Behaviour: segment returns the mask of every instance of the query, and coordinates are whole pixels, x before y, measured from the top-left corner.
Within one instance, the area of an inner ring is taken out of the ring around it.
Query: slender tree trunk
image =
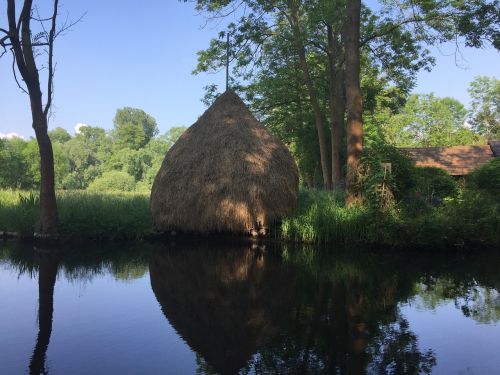
[[[346,13],[347,17],[344,29],[345,43],[345,59],[346,71],[345,75],[346,95],[347,121],[347,205],[351,205],[362,197],[356,195],[355,186],[358,176],[360,164],[360,159],[363,147],[362,97],[360,85],[360,50],[359,46],[360,32],[360,20],[361,0],[348,0],[347,3]]]
[[[40,217],[35,231],[42,234],[53,234],[57,233],[57,208],[55,192],[55,182],[54,161],[52,144],[47,131],[47,120],[43,113],[38,113],[33,115],[33,127],[35,131],[37,143],[39,147],[41,180],[40,181]]]
[[[302,38],[302,34],[300,28],[297,8],[294,0],[288,1],[290,12],[290,22],[293,30],[300,66],[303,73],[303,77],[307,88],[312,108],[314,113],[316,129],[317,129],[321,163],[323,178],[323,189],[331,189],[331,180],[326,133],[323,122],[321,110],[315,89],[311,78],[309,66],[307,62],[305,48]]]
[[[344,134],[344,122],[345,102],[343,89],[344,83],[343,69],[339,64],[339,55],[341,51],[339,44],[335,39],[331,25],[327,25],[328,43],[329,83],[329,103],[331,127],[332,166],[332,185],[334,189],[341,189],[343,184],[342,162],[341,158],[342,152],[341,152]]]
[[[47,102],[44,109],[42,98],[40,81],[33,48],[31,41],[32,34],[30,24],[31,20],[32,0],[25,0],[18,21],[16,17],[15,0],[7,0],[7,15],[9,26],[9,36],[18,69],[25,83],[30,100],[33,127],[39,148],[41,181],[40,188],[40,218],[35,231],[43,235],[53,235],[57,233],[57,209],[55,193],[54,170],[54,163],[52,145],[48,133],[47,119],[52,97],[53,62],[52,61],[53,45],[55,34],[58,0],[54,0],[54,12],[52,17],[48,45],[48,83]]]

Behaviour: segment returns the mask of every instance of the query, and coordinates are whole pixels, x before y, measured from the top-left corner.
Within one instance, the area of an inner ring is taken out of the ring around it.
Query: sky
[[[206,25],[206,17],[196,11],[192,2],[185,3],[175,0],[149,0],[145,1],[123,0],[91,0],[83,1],[61,0],[61,20],[68,15],[70,19],[76,19],[85,14],[83,20],[56,41],[55,50],[56,69],[53,114],[48,128],[62,127],[73,133],[76,124],[86,124],[111,129],[113,125],[112,120],[117,109],[128,106],[142,109],[156,118],[161,134],[174,126],[188,126],[195,122],[205,109],[201,99],[204,93],[203,87],[214,83],[223,88],[225,79],[224,73],[192,75],[192,71],[196,66],[198,51],[207,47],[211,38],[216,37],[220,26],[213,24]],[[500,53],[492,49],[463,49],[457,65],[454,44],[431,50],[438,62],[431,73],[423,72],[418,73],[415,92],[424,93],[434,92],[438,96],[451,96],[467,104],[470,100],[467,90],[469,84],[478,74],[500,78]],[[34,136],[32,128],[28,97],[19,90],[12,76],[10,56],[6,55],[0,60],[0,135],[14,132],[26,138]],[[51,0],[39,0],[41,11],[48,10]],[[0,27],[5,24],[5,6],[0,6]]]

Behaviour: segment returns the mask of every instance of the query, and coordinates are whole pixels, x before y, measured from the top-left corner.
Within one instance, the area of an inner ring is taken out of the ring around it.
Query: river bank
[[[471,191],[461,191],[456,198],[443,202],[436,206],[418,197],[383,209],[366,204],[346,208],[342,194],[301,188],[296,215],[270,227],[268,236],[259,239],[270,241],[344,245],[349,244],[361,244],[385,247],[492,247],[500,247],[500,204],[497,198]],[[149,195],[142,193],[67,191],[59,191],[57,195],[59,212],[60,242],[149,240],[171,238],[172,234],[159,234],[154,232],[149,206]],[[0,232],[3,238],[15,237],[26,240],[33,240],[33,229],[38,216],[38,198],[36,193],[11,190],[0,191]],[[192,234],[176,233],[174,237],[192,237]]]

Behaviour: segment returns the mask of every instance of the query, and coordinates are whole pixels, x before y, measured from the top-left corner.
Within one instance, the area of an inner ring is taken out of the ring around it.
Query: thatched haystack
[[[239,97],[233,91],[226,91],[215,102],[179,139],[167,153],[153,184],[150,203],[156,229],[160,231],[179,230],[193,232],[229,232],[240,233],[268,225],[277,219],[294,213],[298,190],[298,172],[294,159],[282,142],[270,134],[263,125],[258,122]]]
[[[220,374],[235,374],[246,365],[253,355],[279,335],[288,323],[296,300],[296,278],[294,270],[270,255],[251,249],[249,245],[221,245],[217,248],[204,244],[194,244],[178,246],[168,249],[159,249],[152,254],[150,265],[151,286],[165,316],[171,325],[190,347]]]

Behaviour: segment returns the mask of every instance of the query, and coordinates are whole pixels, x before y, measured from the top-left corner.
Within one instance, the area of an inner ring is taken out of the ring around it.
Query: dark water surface
[[[329,255],[308,249],[265,248],[243,244],[220,244],[199,242],[164,245],[140,244],[132,245],[59,249],[55,252],[7,242],[0,244],[0,374],[48,373],[53,374],[206,374],[222,373],[295,374],[333,373],[344,374],[426,373],[447,374],[500,374],[500,255],[492,252],[455,253],[406,253],[362,251],[330,251]]]

